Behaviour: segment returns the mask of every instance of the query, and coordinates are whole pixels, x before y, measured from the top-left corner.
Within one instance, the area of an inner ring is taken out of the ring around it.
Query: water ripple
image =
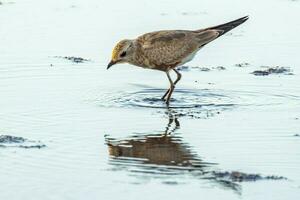
[[[288,101],[297,101],[300,99],[298,96],[285,94],[271,94],[258,92],[226,90],[208,89],[176,89],[170,102],[169,110],[170,109],[176,110],[179,116],[188,116],[194,118],[207,118],[219,114],[224,111],[233,109],[239,107],[268,106],[285,104]],[[157,109],[157,112],[164,112],[167,107],[165,103],[161,98],[165,91],[164,89],[150,88],[139,86],[143,88],[141,90],[130,92],[116,92],[103,95],[95,101],[102,107],[144,108],[148,108]]]

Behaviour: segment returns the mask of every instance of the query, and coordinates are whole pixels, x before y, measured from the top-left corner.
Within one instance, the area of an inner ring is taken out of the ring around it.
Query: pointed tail
[[[220,31],[220,35],[218,37],[226,33],[236,27],[243,23],[249,19],[249,16],[245,16],[245,17],[240,18],[227,23],[215,26],[200,30],[198,31],[211,30],[215,30]]]

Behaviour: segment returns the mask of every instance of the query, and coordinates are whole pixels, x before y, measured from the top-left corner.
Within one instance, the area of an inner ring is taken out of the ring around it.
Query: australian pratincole
[[[248,20],[248,16],[246,16],[224,24],[197,30],[164,30],[147,33],[131,40],[128,39],[122,40],[114,47],[111,60],[107,67],[107,69],[116,64],[121,63],[128,63],[140,67],[158,70],[165,72],[170,83],[170,87],[162,97],[168,105],[175,86],[181,78],[181,75],[176,68],[177,67],[191,61],[198,51],[205,45]],[[172,69],[177,75],[177,79],[173,82],[169,74]]]

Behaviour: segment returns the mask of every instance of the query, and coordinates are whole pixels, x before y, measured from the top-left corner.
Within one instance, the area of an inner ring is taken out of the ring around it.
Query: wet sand
[[[245,1],[188,1],[182,2],[160,1],[145,2],[137,1],[128,2],[90,1],[52,1],[22,0],[8,1],[2,0],[0,4],[1,39],[0,62],[0,199],[56,199],[182,199],[188,198],[227,199],[298,199],[300,195],[300,137],[300,99],[299,18],[300,2],[287,0]],[[160,99],[168,86],[166,75],[156,71],[146,70],[127,65],[118,65],[107,71],[106,66],[109,61],[112,47],[120,38],[133,38],[142,33],[162,29],[194,29],[214,25],[232,20],[248,14],[251,18],[244,24],[204,48],[194,60],[181,69],[183,77],[175,91],[168,110]]]

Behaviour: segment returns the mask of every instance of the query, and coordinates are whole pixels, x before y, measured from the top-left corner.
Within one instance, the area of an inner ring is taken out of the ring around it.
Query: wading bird
[[[164,30],[147,33],[131,40],[127,39],[122,40],[114,47],[111,60],[107,67],[107,69],[116,64],[123,63],[128,63],[140,67],[150,69],[159,70],[165,72],[170,83],[170,87],[162,97],[162,100],[165,100],[166,104],[169,105],[170,99],[176,85],[181,78],[181,75],[176,68],[192,60],[198,51],[205,45],[248,20],[248,16],[246,16],[224,24],[197,30]],[[170,71],[173,70],[177,75],[177,79],[173,82],[170,76]]]

